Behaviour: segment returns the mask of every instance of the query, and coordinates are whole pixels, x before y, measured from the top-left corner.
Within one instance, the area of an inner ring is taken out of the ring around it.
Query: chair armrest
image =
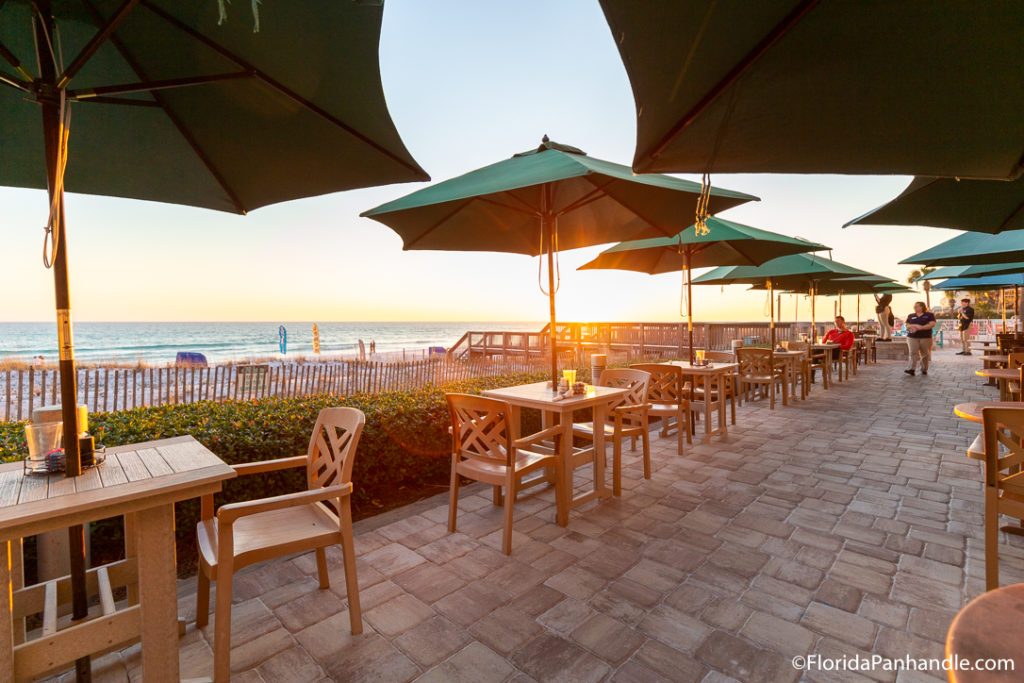
[[[617,415],[623,414],[627,414],[634,411],[643,413],[648,411],[652,405],[648,403],[643,404],[625,405],[618,406],[613,409],[613,413]]]
[[[257,500],[226,504],[217,510],[217,517],[220,524],[228,526],[240,517],[273,510],[284,509],[351,495],[353,486],[349,483],[276,496]]]
[[[309,462],[306,455],[286,458],[238,464],[231,466],[237,476],[243,476],[304,466]],[[212,519],[214,515],[214,494],[210,493],[201,497],[201,520],[207,520]]]
[[[563,425],[555,425],[541,431],[519,439],[513,442],[514,448],[522,448],[527,446],[534,445],[538,442],[548,438],[559,436],[562,433]]]
[[[235,470],[237,476],[243,476],[304,466],[308,463],[308,457],[305,455],[270,460],[245,463],[230,466]]]

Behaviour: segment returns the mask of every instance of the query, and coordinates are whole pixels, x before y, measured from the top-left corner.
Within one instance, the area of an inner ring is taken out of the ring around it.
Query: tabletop
[[[993,362],[998,363],[1008,363],[1009,359],[1007,354],[991,354],[987,355],[981,356],[978,359],[985,363],[989,363]]]
[[[106,462],[83,472],[80,476],[24,474],[22,461],[0,465],[0,537],[13,527],[44,523],[51,526],[54,519],[82,515],[91,511],[116,506],[144,508],[150,505],[158,494],[175,499],[174,491],[187,491],[210,484],[215,484],[235,476],[234,470],[191,436],[183,436],[106,449]]]
[[[987,369],[976,370],[975,373],[978,376],[1006,380],[1010,380],[1019,379],[1021,375],[1020,369],[996,368],[985,368]]]
[[[685,374],[713,374],[738,368],[740,364],[733,362],[710,362],[706,365],[702,366],[694,366],[686,361],[672,361],[669,364],[682,368]]]
[[[979,659],[1009,659],[1019,668],[1024,636],[1019,628],[1020,616],[1024,611],[1024,584],[1013,584],[986,592],[971,601],[957,613],[948,631],[946,642],[946,655],[973,663]],[[950,673],[950,680],[959,683],[974,681],[989,683],[996,681],[1020,681],[1020,670],[1006,669],[999,671],[971,671],[961,667]]]
[[[981,423],[982,419],[981,411],[984,407],[1024,408],[1024,402],[1009,402],[990,401],[986,402],[971,402],[954,405],[954,414],[958,417],[972,422]]]
[[[580,409],[592,406],[598,403],[610,401],[626,393],[629,389],[589,385],[586,386],[586,392],[581,395],[568,394],[563,398],[556,400],[556,395],[546,381],[528,384],[482,391],[483,396],[499,399],[522,405],[548,410]]]

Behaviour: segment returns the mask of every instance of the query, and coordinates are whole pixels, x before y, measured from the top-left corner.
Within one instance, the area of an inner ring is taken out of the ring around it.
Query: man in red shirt
[[[835,316],[835,322],[836,328],[827,332],[823,338],[823,343],[839,343],[841,350],[850,350],[853,346],[855,339],[853,332],[846,327],[844,316]]]

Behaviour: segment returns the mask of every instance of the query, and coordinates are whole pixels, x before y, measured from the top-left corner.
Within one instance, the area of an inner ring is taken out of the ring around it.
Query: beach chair
[[[683,441],[685,436],[686,443],[692,443],[693,421],[689,398],[691,391],[690,384],[686,381],[681,367],[669,364],[637,364],[630,367],[651,374],[648,390],[649,416],[662,418],[661,436],[666,437],[674,426],[677,433],[677,450],[679,455],[683,455],[684,451]],[[670,418],[675,418],[674,424],[670,422]]]
[[[986,590],[992,590],[999,587],[998,551],[999,537],[999,517],[1004,514],[1024,520],[1024,474],[1021,470],[1024,456],[1024,408],[984,407],[982,411],[985,468],[984,473],[984,522]]]
[[[361,411],[346,406],[320,410],[306,455],[231,466],[239,476],[249,475],[299,467],[306,468],[308,490],[258,500],[226,504],[220,507],[214,516],[213,493],[203,497],[201,503],[201,520],[196,527],[199,558],[196,625],[201,628],[208,623],[210,582],[217,581],[214,635],[214,678],[219,683],[230,679],[230,656],[232,583],[233,573],[253,563],[315,549],[320,589],[330,588],[325,548],[339,543],[342,547],[352,635],[362,632],[350,502],[352,468],[365,419]]]
[[[784,369],[777,366],[774,361],[774,355],[772,349],[748,348],[737,348],[736,354],[739,365],[738,372],[739,392],[747,398],[752,387],[756,387],[760,393],[768,392],[770,410],[774,409],[777,386],[781,384],[782,399],[783,405],[788,405],[785,375]]]

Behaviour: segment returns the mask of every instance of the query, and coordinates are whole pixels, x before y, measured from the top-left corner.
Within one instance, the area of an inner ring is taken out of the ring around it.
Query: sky
[[[358,213],[425,186],[415,183],[351,191],[264,207],[245,216],[156,203],[71,194],[66,197],[72,304],[76,321],[403,321],[546,321],[548,301],[537,286],[537,258],[506,254],[404,251],[398,234]],[[436,183],[537,146],[543,135],[579,147],[592,156],[629,165],[636,140],[634,105],[626,74],[597,0],[431,0],[386,0],[380,48],[382,82],[392,117],[407,147]],[[827,244],[837,261],[903,281],[912,269],[897,261],[960,233],[942,229],[868,226],[840,229],[843,223],[895,197],[911,180],[905,176],[715,175],[712,184],[762,198],[720,214],[723,218]],[[605,248],[597,247],[561,253],[558,319],[598,321],[680,321],[680,276],[574,270]],[[0,322],[53,320],[53,275],[40,261],[47,204],[44,192],[0,187]],[[763,320],[766,295],[736,287],[695,287],[695,320]],[[785,296],[782,320],[810,317],[810,302]],[[918,295],[896,295],[893,312],[905,315]],[[817,307],[819,318],[834,305],[828,300]],[[854,297],[846,297],[843,312],[853,312]]]

